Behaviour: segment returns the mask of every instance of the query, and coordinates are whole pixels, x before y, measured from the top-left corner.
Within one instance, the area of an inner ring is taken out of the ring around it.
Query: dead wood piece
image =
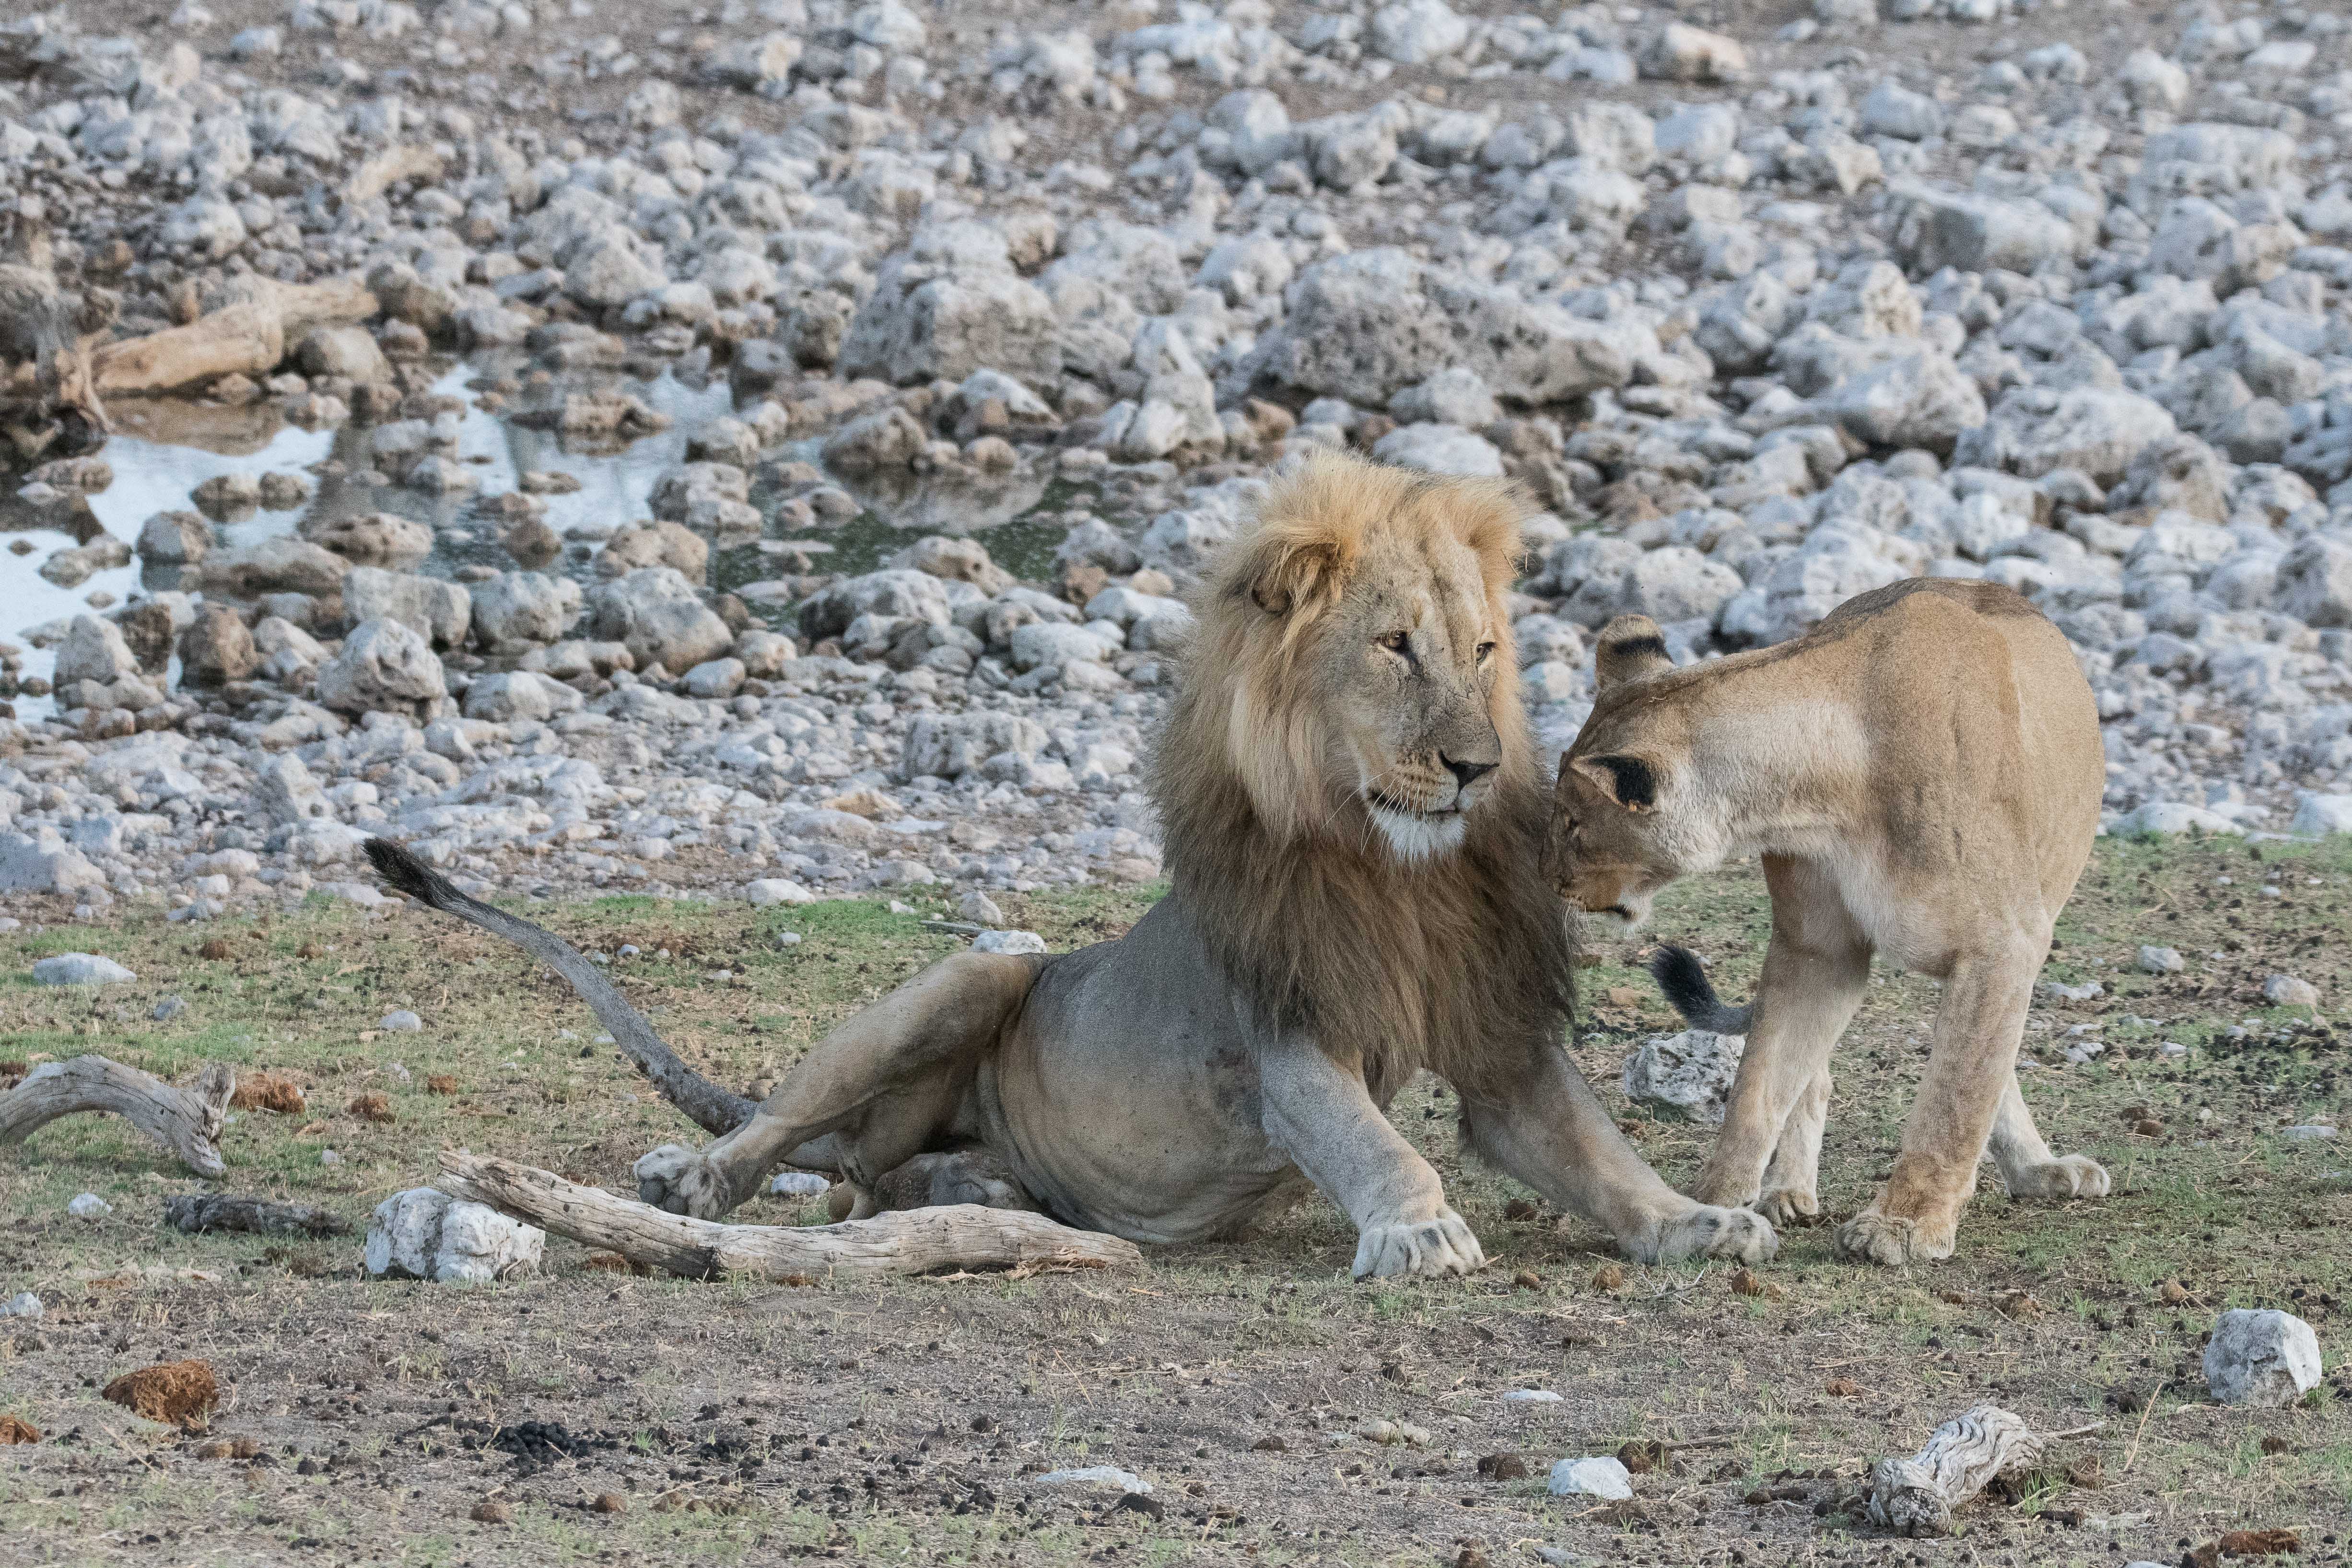
[[[185,1087],[173,1087],[139,1069],[92,1055],[40,1065],[0,1098],[0,1145],[18,1142],[47,1123],[68,1114],[89,1111],[120,1114],[173,1152],[185,1165],[206,1177],[220,1177],[226,1166],[216,1146],[235,1085],[234,1068],[224,1063],[210,1063]]]
[[[167,1198],[163,1208],[166,1222],[182,1232],[237,1231],[259,1234],[296,1234],[322,1237],[349,1234],[352,1225],[333,1213],[306,1205],[231,1194],[183,1194]]]
[[[330,322],[364,320],[378,309],[374,296],[353,279],[300,286],[249,275],[237,279],[216,296],[217,307],[193,321],[142,336],[98,345],[90,353],[91,374],[98,395],[111,395],[163,393],[206,383],[229,374],[267,375],[276,371],[289,349],[310,327]]]
[[[1937,1427],[1916,1457],[1883,1458],[1873,1469],[1868,1492],[1868,1513],[1874,1524],[1909,1535],[1942,1535],[1951,1532],[1953,1512],[2000,1476],[2028,1471],[2040,1462],[2048,1443],[2096,1430],[2104,1422],[2059,1433],[2037,1434],[2016,1415],[1988,1405],[1977,1406]]]
[[[100,396],[167,392],[215,380],[230,374],[268,374],[283,360],[286,347],[284,326],[276,311],[257,302],[233,305],[190,323],[99,346],[91,353],[93,377]]]
[[[360,203],[374,198],[394,185],[410,180],[437,181],[443,173],[444,160],[430,145],[401,144],[387,149],[362,163],[345,184],[345,203]]]
[[[1123,1238],[1071,1228],[1036,1214],[960,1205],[898,1211],[824,1226],[787,1227],[727,1225],[677,1215],[511,1162],[455,1151],[442,1152],[442,1190],[642,1264],[691,1279],[739,1274],[783,1280],[913,1275],[945,1269],[970,1270],[1140,1267],[1140,1249]]]

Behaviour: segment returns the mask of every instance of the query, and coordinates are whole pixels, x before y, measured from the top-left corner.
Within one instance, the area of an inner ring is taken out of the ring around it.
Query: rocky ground
[[[279,284],[362,280],[370,314],[301,324],[167,402],[113,399],[118,439],[93,457],[36,461],[6,506],[15,717],[0,773],[0,883],[42,916],[159,899],[191,919],[354,882],[359,837],[391,832],[467,879],[523,889],[703,889],[769,899],[939,884],[999,890],[1158,875],[1157,829],[1137,780],[1187,587],[1272,468],[1317,445],[1524,482],[1541,503],[1516,625],[1542,733],[1564,742],[1585,711],[1587,634],[1615,612],[1652,614],[1685,658],[1786,638],[1853,594],[1919,572],[2000,580],[2030,594],[2074,638],[2106,721],[2112,820],[2134,829],[2326,831],[2352,826],[2352,83],[2344,10],[1896,0],[1763,8],[1296,4],[937,6],[788,0],[708,7],[475,0],[183,0],[176,11],[82,4],[0,26],[0,175],[16,225],[50,230],[60,283],[121,339],[205,321]],[[171,430],[234,456],[175,489]]]

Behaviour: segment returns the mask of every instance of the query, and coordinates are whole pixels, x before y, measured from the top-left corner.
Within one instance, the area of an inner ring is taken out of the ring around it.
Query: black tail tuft
[[[1669,944],[1662,945],[1650,962],[1650,970],[1668,1001],[1692,1027],[1720,1034],[1743,1035],[1747,1032],[1752,1007],[1727,1007],[1717,994],[1699,959],[1691,951]]]
[[[362,847],[377,872],[391,888],[430,907],[446,910],[463,897],[453,886],[397,842],[383,837],[369,837]]]

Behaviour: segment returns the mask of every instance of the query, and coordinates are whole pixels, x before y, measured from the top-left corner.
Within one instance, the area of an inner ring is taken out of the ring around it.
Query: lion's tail
[[[1753,1003],[1736,1007],[1726,1005],[1714,989],[1698,957],[1688,950],[1666,943],[1651,959],[1650,970],[1669,1002],[1691,1027],[1717,1034],[1742,1036],[1747,1035],[1753,1014]]]
[[[467,896],[398,843],[373,837],[362,847],[378,873],[396,891],[517,944],[563,976],[623,1049],[658,1089],[691,1119],[713,1134],[724,1134],[749,1119],[756,1109],[753,1101],[726,1090],[692,1070],[675,1055],[601,969],[576,950],[546,930]]]

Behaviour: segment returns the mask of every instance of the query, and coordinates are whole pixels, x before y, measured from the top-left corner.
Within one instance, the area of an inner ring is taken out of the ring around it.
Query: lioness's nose
[[[1456,779],[1458,788],[1466,789],[1477,779],[1495,770],[1496,763],[1489,762],[1465,761],[1446,757],[1441,752],[1441,760]]]

